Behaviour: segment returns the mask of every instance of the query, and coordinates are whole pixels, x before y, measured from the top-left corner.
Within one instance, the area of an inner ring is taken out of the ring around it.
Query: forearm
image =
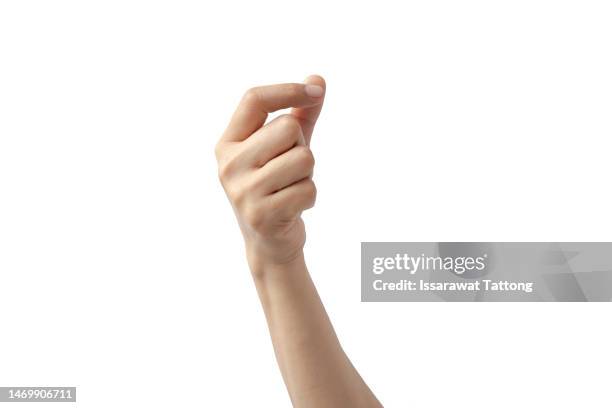
[[[354,368],[342,349],[326,312],[305,265],[303,253],[292,261],[278,266],[256,257],[251,257],[250,262],[256,286],[267,320],[278,363],[292,401],[295,407],[379,407],[381,406]]]
[[[267,320],[279,366],[294,406],[299,407],[361,407],[368,408],[381,406],[352,365],[342,349],[306,268],[302,251],[305,240],[305,229],[301,214],[315,204],[316,188],[312,177],[314,166],[314,156],[309,146],[315,124],[321,110],[325,93],[325,81],[319,75],[306,78],[305,84],[291,83],[252,88],[246,92],[215,149],[219,165],[219,178],[232,205],[245,240],[248,260]],[[268,113],[290,107],[292,111],[266,123]]]

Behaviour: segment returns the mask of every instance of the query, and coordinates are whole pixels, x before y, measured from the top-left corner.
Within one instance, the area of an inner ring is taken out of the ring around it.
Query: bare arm
[[[216,152],[219,163],[220,178],[234,209],[245,240],[248,261],[268,324],[277,360],[294,407],[381,407],[342,349],[305,265],[303,250],[305,231],[301,213],[314,205],[316,191],[311,178],[314,162],[309,146],[311,135],[323,103],[325,84],[322,78],[314,76],[307,79],[306,84],[284,84],[255,88],[247,92],[217,146]],[[292,112],[265,124],[267,113],[292,106]]]
[[[307,270],[302,255],[290,263],[280,266],[263,266],[265,272],[255,278],[257,288],[266,316],[279,366],[294,406],[299,407],[377,407],[381,406],[354,368],[341,347]]]

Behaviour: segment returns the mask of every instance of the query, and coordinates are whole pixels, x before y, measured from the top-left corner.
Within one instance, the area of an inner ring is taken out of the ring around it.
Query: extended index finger
[[[239,105],[233,115],[227,128],[224,133],[223,138],[229,141],[243,141],[258,129],[263,126],[269,113],[286,108],[303,108],[315,106],[322,103],[324,90],[321,86],[312,84],[286,83],[252,88],[246,92]]]

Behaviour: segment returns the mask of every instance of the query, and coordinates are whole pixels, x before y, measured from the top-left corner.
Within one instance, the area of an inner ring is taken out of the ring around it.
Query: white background
[[[243,256],[241,238],[217,178],[212,148],[243,91],[252,85],[300,80],[315,72],[328,80],[327,101],[311,145],[317,158],[318,205],[307,214],[309,267],[345,348],[362,374],[386,407],[611,407],[610,304],[360,304],[359,259],[360,241],[575,241],[612,239],[610,138],[612,134],[612,7],[609,1],[432,1],[352,3],[313,1],[190,1],[7,1],[0,2],[0,386],[78,386],[79,407],[284,407],[290,404],[276,367],[264,320]]]

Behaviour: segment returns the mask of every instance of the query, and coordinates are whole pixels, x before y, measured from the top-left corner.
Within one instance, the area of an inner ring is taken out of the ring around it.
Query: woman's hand
[[[259,264],[281,264],[290,262],[300,256],[305,242],[305,231],[301,213],[315,204],[316,190],[312,177],[314,158],[309,146],[312,132],[322,106],[325,90],[325,82],[321,77],[311,76],[302,84],[296,83],[282,84],[252,88],[246,92],[216,148],[216,154],[219,165],[219,177],[234,209],[245,240],[248,258],[254,273],[265,268],[259,268]],[[292,106],[291,113],[279,116],[265,125],[268,113]]]

